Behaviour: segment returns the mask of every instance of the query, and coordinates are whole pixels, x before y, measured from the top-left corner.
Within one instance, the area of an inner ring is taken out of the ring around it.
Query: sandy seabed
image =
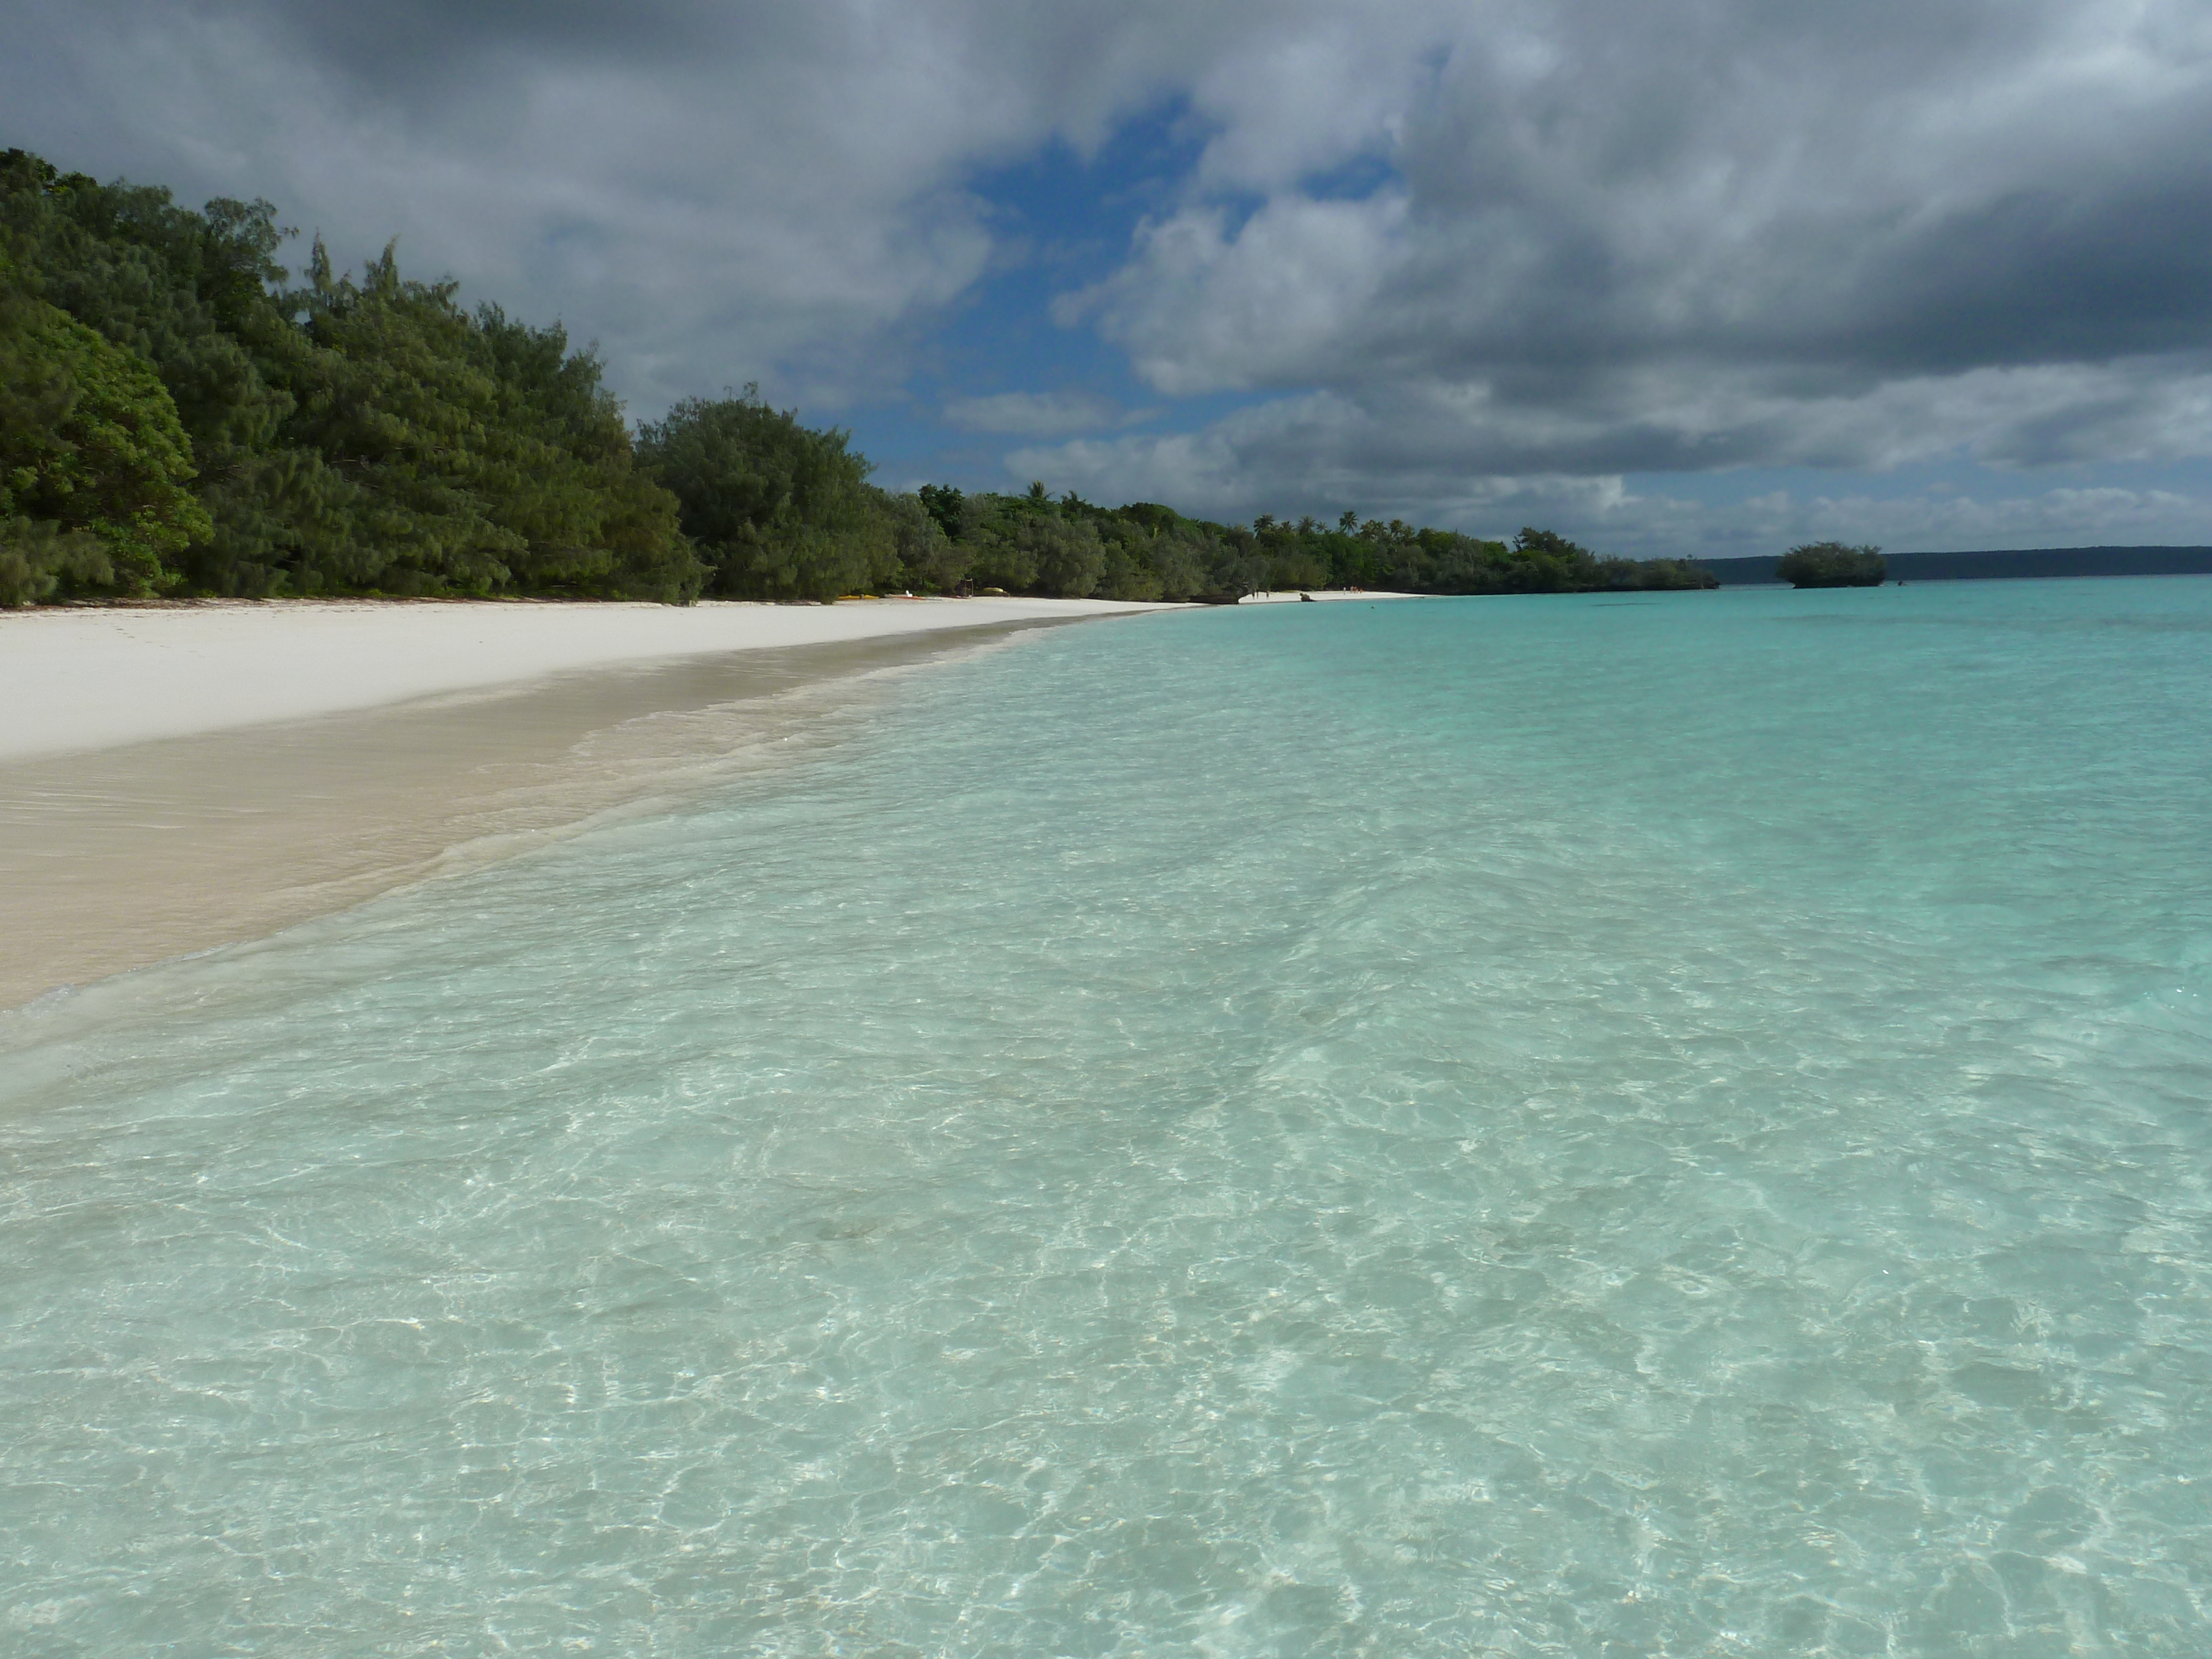
[[[246,602],[0,613],[0,1009],[154,962],[265,934],[426,877],[462,871],[617,811],[649,809],[802,745],[824,712],[884,693],[891,674],[1041,625],[1161,609],[1108,601],[988,599],[862,601],[822,606],[370,602]]]

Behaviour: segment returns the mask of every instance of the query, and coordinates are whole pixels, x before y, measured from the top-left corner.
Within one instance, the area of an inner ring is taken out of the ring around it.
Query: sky
[[[0,137],[70,169],[173,186],[180,200],[264,197],[356,268],[397,235],[402,269],[596,343],[634,417],[751,383],[812,423],[848,426],[885,484],[1073,489],[1092,501],[1154,500],[1221,520],[1353,512],[1497,535],[1534,523],[1630,556],[1759,554],[1827,537],[1903,550],[2212,542],[2212,8],[2200,0],[0,0]]]

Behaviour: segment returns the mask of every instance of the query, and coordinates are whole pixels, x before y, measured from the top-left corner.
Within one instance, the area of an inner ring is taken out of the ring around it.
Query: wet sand
[[[1054,623],[1034,619],[943,631],[765,648],[572,672],[532,681],[290,721],[195,732],[0,764],[0,1009],[180,955],[258,937],[423,878],[471,868],[614,813],[662,805],[820,739],[829,713],[888,694],[896,672]]]

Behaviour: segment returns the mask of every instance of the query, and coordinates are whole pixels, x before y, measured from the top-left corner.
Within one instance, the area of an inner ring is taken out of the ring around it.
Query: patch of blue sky
[[[981,431],[946,412],[1011,394],[1055,398],[1096,410],[1097,430],[1110,431],[1161,401],[1132,374],[1127,360],[1086,323],[1063,324],[1054,318],[1054,301],[1106,279],[1125,261],[1141,221],[1171,210],[1184,191],[1208,132],[1183,101],[1172,100],[1121,124],[1091,155],[1059,139],[1033,156],[979,173],[969,182],[998,243],[993,266],[917,346],[915,369],[897,398],[854,409],[848,416],[858,446],[877,460],[884,483],[905,485],[927,477],[975,489],[1009,487],[1003,456],[1040,434]],[[1079,428],[1052,436],[1082,435]]]
[[[1019,489],[1028,481],[1009,468],[1008,456],[1041,445],[1165,430],[1189,432],[1296,389],[1278,387],[1167,398],[1137,378],[1125,353],[1102,337],[1090,319],[1060,320],[1054,303],[1107,280],[1126,263],[1143,222],[1168,214],[1185,200],[1212,127],[1180,99],[1166,100],[1122,123],[1093,154],[1063,142],[969,180],[1000,246],[992,268],[916,346],[915,368],[898,396],[848,411],[856,445],[878,462],[879,480],[896,489],[939,481],[969,489]],[[1321,199],[1359,199],[1393,185],[1398,175],[1385,155],[1358,155],[1300,182],[1303,191]],[[1009,395],[1066,411],[1064,421],[1017,429],[1018,421],[990,422]],[[1262,197],[1210,198],[1237,222],[1261,207]]]

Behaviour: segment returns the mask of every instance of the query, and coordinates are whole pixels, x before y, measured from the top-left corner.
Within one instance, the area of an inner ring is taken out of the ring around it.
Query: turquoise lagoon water
[[[0,1069],[0,1648],[13,1655],[2203,1655],[2212,1632],[2212,580],[2176,580],[1280,607],[1061,629],[912,678],[789,766],[698,805],[13,1018]]]

